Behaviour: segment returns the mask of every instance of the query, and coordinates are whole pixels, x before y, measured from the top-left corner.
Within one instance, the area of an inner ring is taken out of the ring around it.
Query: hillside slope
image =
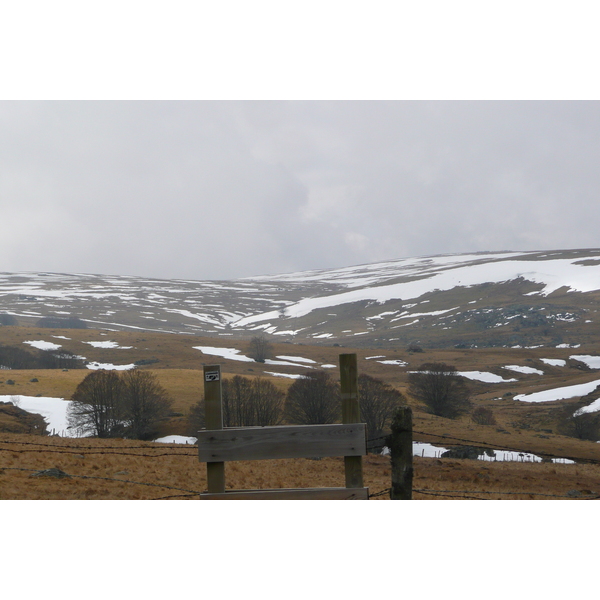
[[[402,347],[412,342],[431,348],[555,345],[593,340],[600,334],[597,307],[600,296],[600,249],[539,252],[513,252],[449,255],[403,259],[339,269],[306,272],[223,281],[160,280],[136,277],[46,273],[0,273],[0,312],[15,317],[20,325],[33,325],[42,317],[78,317],[95,329],[182,333],[216,337],[231,336],[243,338],[262,332],[282,341],[389,348]]]

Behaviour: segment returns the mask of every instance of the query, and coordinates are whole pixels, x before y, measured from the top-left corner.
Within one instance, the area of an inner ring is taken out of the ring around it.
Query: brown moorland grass
[[[506,348],[433,350],[412,354],[404,349],[366,349],[275,343],[275,354],[297,356],[312,359],[318,364],[338,364],[339,353],[356,352],[359,360],[359,371],[381,379],[403,392],[414,412],[414,439],[445,447],[467,444],[584,460],[600,461],[600,445],[556,434],[557,408],[578,400],[533,404],[515,401],[512,395],[594,380],[598,378],[598,372],[575,367],[557,368],[543,364],[539,358],[568,358],[572,353],[600,354],[600,345],[591,345],[576,350],[553,348],[530,349]],[[269,375],[269,370],[299,374],[306,369],[301,366],[278,367],[256,363],[234,361],[204,354],[192,347],[196,345],[235,347],[245,353],[247,341],[149,332],[110,332],[95,330],[50,330],[31,327],[1,327],[0,343],[18,345],[27,340],[41,339],[61,343],[65,349],[98,361],[125,364],[144,358],[156,358],[159,362],[140,367],[154,373],[173,399],[173,410],[180,414],[163,423],[159,435],[190,435],[185,417],[189,410],[203,395],[202,364],[220,364],[225,378],[236,375],[267,377],[284,392],[293,380]],[[455,420],[443,419],[429,414],[406,394],[408,371],[426,361],[444,361],[466,371],[489,371],[518,381],[491,385],[470,382],[474,404],[493,409],[497,426],[475,425],[468,415]],[[235,487],[295,487],[301,479],[304,487],[328,485],[329,477],[342,478],[335,458],[321,461],[285,461],[284,474],[272,472],[269,462],[228,464],[228,481]],[[36,395],[70,398],[79,383],[90,371],[86,369],[64,371],[37,369],[2,371],[0,395]],[[516,491],[509,479],[522,468],[540,475],[553,468],[563,477],[574,471],[596,473],[593,465],[573,465],[485,463],[485,468],[476,461],[458,461],[462,466],[458,483],[472,483],[476,473],[492,469],[507,486],[505,491]],[[193,458],[163,456],[154,460],[152,473],[160,482],[177,481],[182,489],[202,490],[204,467]],[[100,470],[108,479],[113,472],[126,471],[141,477],[149,474],[148,465],[141,467],[146,458],[123,457],[124,461],[141,460],[140,467],[106,464],[102,461],[117,461],[119,457],[94,454],[87,457],[74,473],[82,476],[76,485],[73,480],[55,480],[57,493],[72,484],[82,487],[83,476]],[[365,477],[373,493],[390,487],[390,472],[377,479],[376,474],[389,469],[389,459],[370,455],[365,460]],[[104,481],[105,495],[94,496],[93,487],[88,487],[90,497],[157,497],[166,490],[138,485],[135,493],[122,483]],[[39,498],[49,497],[46,488],[52,482],[41,483],[27,473],[5,469],[0,479],[4,487],[13,477],[21,478],[25,491],[40,488]],[[17,444],[10,466],[5,461],[10,452],[0,451],[0,467],[47,468],[55,465],[43,461],[31,466],[32,457],[39,453],[21,453]],[[516,374],[502,367],[509,364],[529,365],[544,370],[545,376]],[[439,490],[445,489],[448,473],[437,479],[441,466],[449,463],[445,458],[426,479]],[[132,349],[98,349],[81,342],[105,339],[115,341]],[[107,443],[102,440],[78,440],[43,438],[44,443],[82,445]],[[415,490],[428,464],[437,459],[416,459]],[[371,358],[378,355],[405,361],[409,366],[384,365]],[[5,414],[1,423],[6,431],[18,432],[16,418]],[[112,440],[109,444],[140,445],[145,449],[153,447],[141,442]],[[44,452],[38,455],[68,460],[69,455]],[[566,491],[578,488],[577,480],[567,478]],[[312,469],[319,473],[320,483],[313,483]],[[328,369],[334,379],[339,378],[339,369]],[[565,487],[556,482],[556,490],[563,494]],[[55,339],[51,335],[63,335],[71,340]],[[181,461],[194,463],[187,471]],[[583,489],[596,489],[583,480]],[[80,497],[69,492],[59,497]],[[15,385],[5,383],[10,378]],[[482,485],[487,480],[480,475]]]
[[[57,500],[109,499],[132,500],[169,498],[198,499],[197,492],[206,490],[206,466],[200,463],[194,446],[172,445],[126,440],[44,438],[20,434],[1,434],[0,439],[0,499],[8,500],[42,499]],[[583,499],[600,495],[600,464],[573,464],[494,462],[424,458],[415,457],[414,499]],[[306,487],[344,487],[343,458],[325,458],[321,460],[294,459],[226,463],[227,489],[260,489]],[[391,468],[389,456],[369,455],[363,458],[365,484],[372,494],[384,493],[372,499],[388,499],[391,482]],[[55,467],[68,474],[70,478],[32,477],[33,473]]]

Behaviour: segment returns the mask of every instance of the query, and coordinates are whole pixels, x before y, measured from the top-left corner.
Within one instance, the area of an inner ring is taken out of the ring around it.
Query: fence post
[[[340,376],[342,407],[342,422],[345,424],[356,423],[361,423],[358,393],[358,379],[357,354],[339,354],[340,368]],[[344,456],[345,474],[346,488],[364,488],[363,479],[362,456]]]
[[[203,366],[204,380],[205,404],[205,421],[206,429],[212,430],[217,429],[223,429],[222,406],[221,377],[221,370],[219,365]],[[207,487],[209,493],[224,493],[225,489],[225,462],[213,462],[206,464],[207,468]]]
[[[390,449],[392,477],[392,485],[390,495],[391,500],[408,500],[412,499],[413,464],[412,447],[412,411],[410,407],[406,406],[402,406],[397,409],[391,425],[391,433],[386,442]]]

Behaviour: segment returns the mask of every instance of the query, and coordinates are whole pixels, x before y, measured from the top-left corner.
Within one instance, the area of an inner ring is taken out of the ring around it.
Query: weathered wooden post
[[[357,358],[357,354],[340,354],[339,358],[340,364],[341,397],[342,403],[342,422],[345,424],[356,423],[361,423],[358,390],[358,379]],[[362,456],[344,456],[345,472],[345,480],[347,488],[364,488],[363,479]]]
[[[391,426],[392,433],[388,436],[386,443],[390,449],[392,477],[392,486],[390,496],[392,500],[412,500],[412,494],[413,468],[412,445],[412,409],[407,406],[401,406],[397,410],[394,416]]]
[[[223,430],[222,405],[221,376],[221,369],[219,365],[203,366],[204,377],[205,407],[205,422],[207,430]],[[223,493],[225,490],[225,462],[207,462],[207,488],[209,493]]]

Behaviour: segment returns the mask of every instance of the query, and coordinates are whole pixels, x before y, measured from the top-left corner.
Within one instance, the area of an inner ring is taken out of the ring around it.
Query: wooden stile
[[[207,463],[207,475],[208,491],[200,494],[200,499],[288,499],[292,500],[313,499],[369,499],[368,488],[363,487],[362,455],[366,454],[366,425],[360,422],[360,410],[358,402],[357,369],[356,354],[340,355],[343,424],[261,427],[223,428],[220,366],[204,366],[204,373],[206,430],[198,432],[198,444],[199,460]],[[344,455],[346,488],[320,488],[253,490],[225,490],[225,461],[238,460],[255,460],[285,458],[306,458]]]

